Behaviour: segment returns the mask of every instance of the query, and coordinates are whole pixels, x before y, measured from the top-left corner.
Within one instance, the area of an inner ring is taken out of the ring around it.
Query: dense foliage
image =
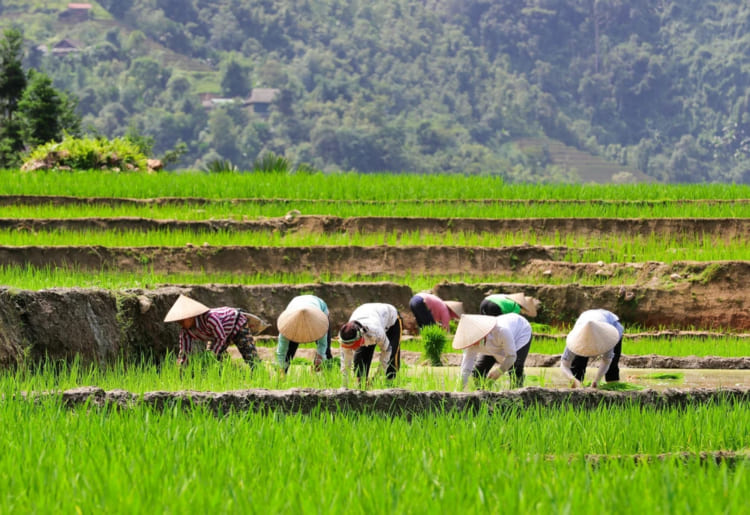
[[[15,29],[6,29],[0,42],[0,167],[19,166],[23,150],[40,144],[60,140],[65,132],[77,133],[79,129],[80,119],[75,113],[76,101],[63,92],[54,89],[51,77],[32,69],[27,72],[22,67],[23,47],[22,33]]]
[[[578,177],[550,152],[545,142],[551,139],[612,159],[634,173],[615,176],[619,182],[648,177],[671,182],[750,182],[750,133],[747,84],[750,7],[738,0],[578,0],[437,0],[423,1],[279,0],[245,1],[103,0],[95,5],[89,21],[78,23],[59,21],[65,2],[6,2],[0,20],[24,21],[28,65],[46,70],[57,86],[78,96],[85,126],[109,137],[121,136],[131,127],[153,138],[158,153],[185,142],[188,150],[178,165],[199,168],[220,159],[247,170],[266,151],[323,170],[497,173],[512,181],[573,181]],[[261,86],[280,90],[268,113],[262,115],[238,100]],[[39,51],[38,44],[53,45],[66,36],[79,41],[79,51],[61,55]],[[202,92],[237,99],[208,109],[199,100]]]

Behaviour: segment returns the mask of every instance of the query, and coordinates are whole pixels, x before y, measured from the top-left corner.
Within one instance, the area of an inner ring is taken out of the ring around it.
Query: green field
[[[143,406],[130,409],[66,409],[54,398],[38,404],[21,401],[0,403],[1,445],[0,510],[4,513],[320,513],[440,513],[458,509],[466,513],[496,513],[500,510],[524,513],[743,513],[750,481],[750,463],[745,455],[734,462],[702,461],[696,453],[722,451],[746,452],[750,412],[747,406],[727,404],[686,409],[601,408],[590,412],[571,409],[512,409],[504,413],[436,414],[392,417],[349,413],[300,415],[233,413],[218,417],[200,408],[157,411]],[[694,453],[658,460],[658,453]],[[635,461],[633,455],[652,455],[654,460]],[[590,455],[604,455],[605,460],[591,460]]]
[[[218,175],[197,172],[142,174],[115,173],[95,171],[21,173],[11,170],[0,172],[0,195],[67,195],[79,197],[117,197],[130,198],[193,197],[215,199],[259,198],[318,199],[354,201],[373,200],[387,201],[423,199],[432,202],[438,199],[512,199],[558,201],[563,200],[591,201],[594,205],[605,201],[661,202],[668,201],[723,200],[745,200],[750,198],[750,186],[718,184],[710,185],[560,185],[506,184],[497,176],[363,174],[344,173],[336,174],[227,173]]]
[[[142,394],[155,391],[225,392],[250,388],[275,392],[294,388],[336,391],[343,383],[336,363],[315,375],[306,359],[298,357],[285,377],[269,359],[253,372],[239,360],[216,361],[211,355],[197,354],[181,369],[169,353],[158,363],[121,361],[105,366],[50,362],[0,372],[0,513],[442,513],[459,511],[469,513],[745,513],[750,482],[750,405],[731,401],[658,409],[633,404],[625,407],[542,407],[399,415],[349,411],[301,413],[234,411],[219,416],[200,406],[178,405],[159,410],[140,403],[130,407],[65,406],[58,395],[23,401],[21,393],[58,391],[87,385]],[[325,174],[202,174],[23,173],[0,170],[0,195],[67,195],[81,198],[79,203],[33,205],[33,198],[2,208],[2,218],[66,218],[130,216],[164,220],[249,220],[283,216],[294,208],[304,215],[524,218],[584,217],[603,218],[750,218],[750,187],[729,185],[687,186],[637,185],[609,186],[506,185],[497,177]],[[418,233],[311,234],[252,231],[1,231],[2,246],[52,246],[163,247],[248,245],[261,247],[355,245],[496,247],[529,244],[569,246],[571,262],[610,262],[748,260],[748,235],[725,239],[720,234],[622,235],[586,236],[576,233],[542,236],[526,230],[515,233]],[[13,290],[87,287],[117,290],[191,284],[292,284],[340,281],[388,281],[410,286],[414,291],[432,288],[441,281],[475,283],[532,283],[539,279],[522,274],[414,274],[400,270],[376,276],[316,274],[225,274],[207,270],[176,274],[156,273],[145,263],[140,271],[95,270],[0,265],[0,285]],[[625,338],[623,355],[713,356],[740,357],[750,355],[750,340],[731,333],[724,337]],[[375,374],[368,389],[398,388],[419,392],[459,392],[458,368],[404,364],[394,383]],[[639,280],[635,271],[616,275],[545,279],[547,284],[628,285]],[[536,337],[531,353],[561,354],[565,340]],[[537,369],[527,375],[526,385],[545,387],[559,370]],[[660,381],[679,387],[681,372],[644,378],[634,387]],[[84,197],[147,199],[175,197],[167,202],[87,201]],[[420,339],[404,340],[404,351],[422,351]],[[505,378],[484,388],[498,392],[509,389]],[[557,333],[561,328],[536,326],[537,333]],[[719,452],[733,459],[710,459]]]

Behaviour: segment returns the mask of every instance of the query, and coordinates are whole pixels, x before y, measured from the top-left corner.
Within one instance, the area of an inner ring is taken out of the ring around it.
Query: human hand
[[[580,380],[574,379],[572,383],[570,385],[571,388],[582,388],[583,386]]]
[[[597,381],[593,381],[591,385],[592,388],[598,388],[598,383]]]

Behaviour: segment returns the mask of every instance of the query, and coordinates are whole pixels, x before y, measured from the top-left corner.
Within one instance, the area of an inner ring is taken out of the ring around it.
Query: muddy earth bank
[[[224,414],[234,411],[309,413],[350,411],[408,416],[428,412],[443,413],[447,411],[478,412],[485,409],[491,412],[536,406],[562,406],[586,409],[597,409],[603,406],[639,406],[659,409],[675,407],[694,407],[724,401],[750,403],[750,389],[742,388],[667,390],[647,390],[628,392],[611,392],[592,389],[577,390],[530,387],[500,392],[415,392],[399,389],[368,391],[343,389],[331,390],[309,389],[269,390],[243,390],[224,392],[201,392],[191,391],[171,392],[159,391],[136,394],[121,390],[106,391],[96,387],[83,387],[56,393],[37,393],[24,395],[28,399],[39,399],[46,395],[61,395],[65,406],[72,407],[113,405],[128,408],[142,403],[158,409],[180,406],[187,410],[197,406],[203,406],[218,414]]]

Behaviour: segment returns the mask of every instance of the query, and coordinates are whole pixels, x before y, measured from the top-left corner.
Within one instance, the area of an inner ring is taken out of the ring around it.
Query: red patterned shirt
[[[228,345],[228,341],[233,335],[237,328],[245,325],[247,320],[240,310],[230,307],[213,308],[201,315],[195,317],[195,324],[189,329],[181,329],[179,337],[179,348],[178,363],[183,364],[192,350],[192,344],[194,340],[212,342],[211,350],[218,356]]]

